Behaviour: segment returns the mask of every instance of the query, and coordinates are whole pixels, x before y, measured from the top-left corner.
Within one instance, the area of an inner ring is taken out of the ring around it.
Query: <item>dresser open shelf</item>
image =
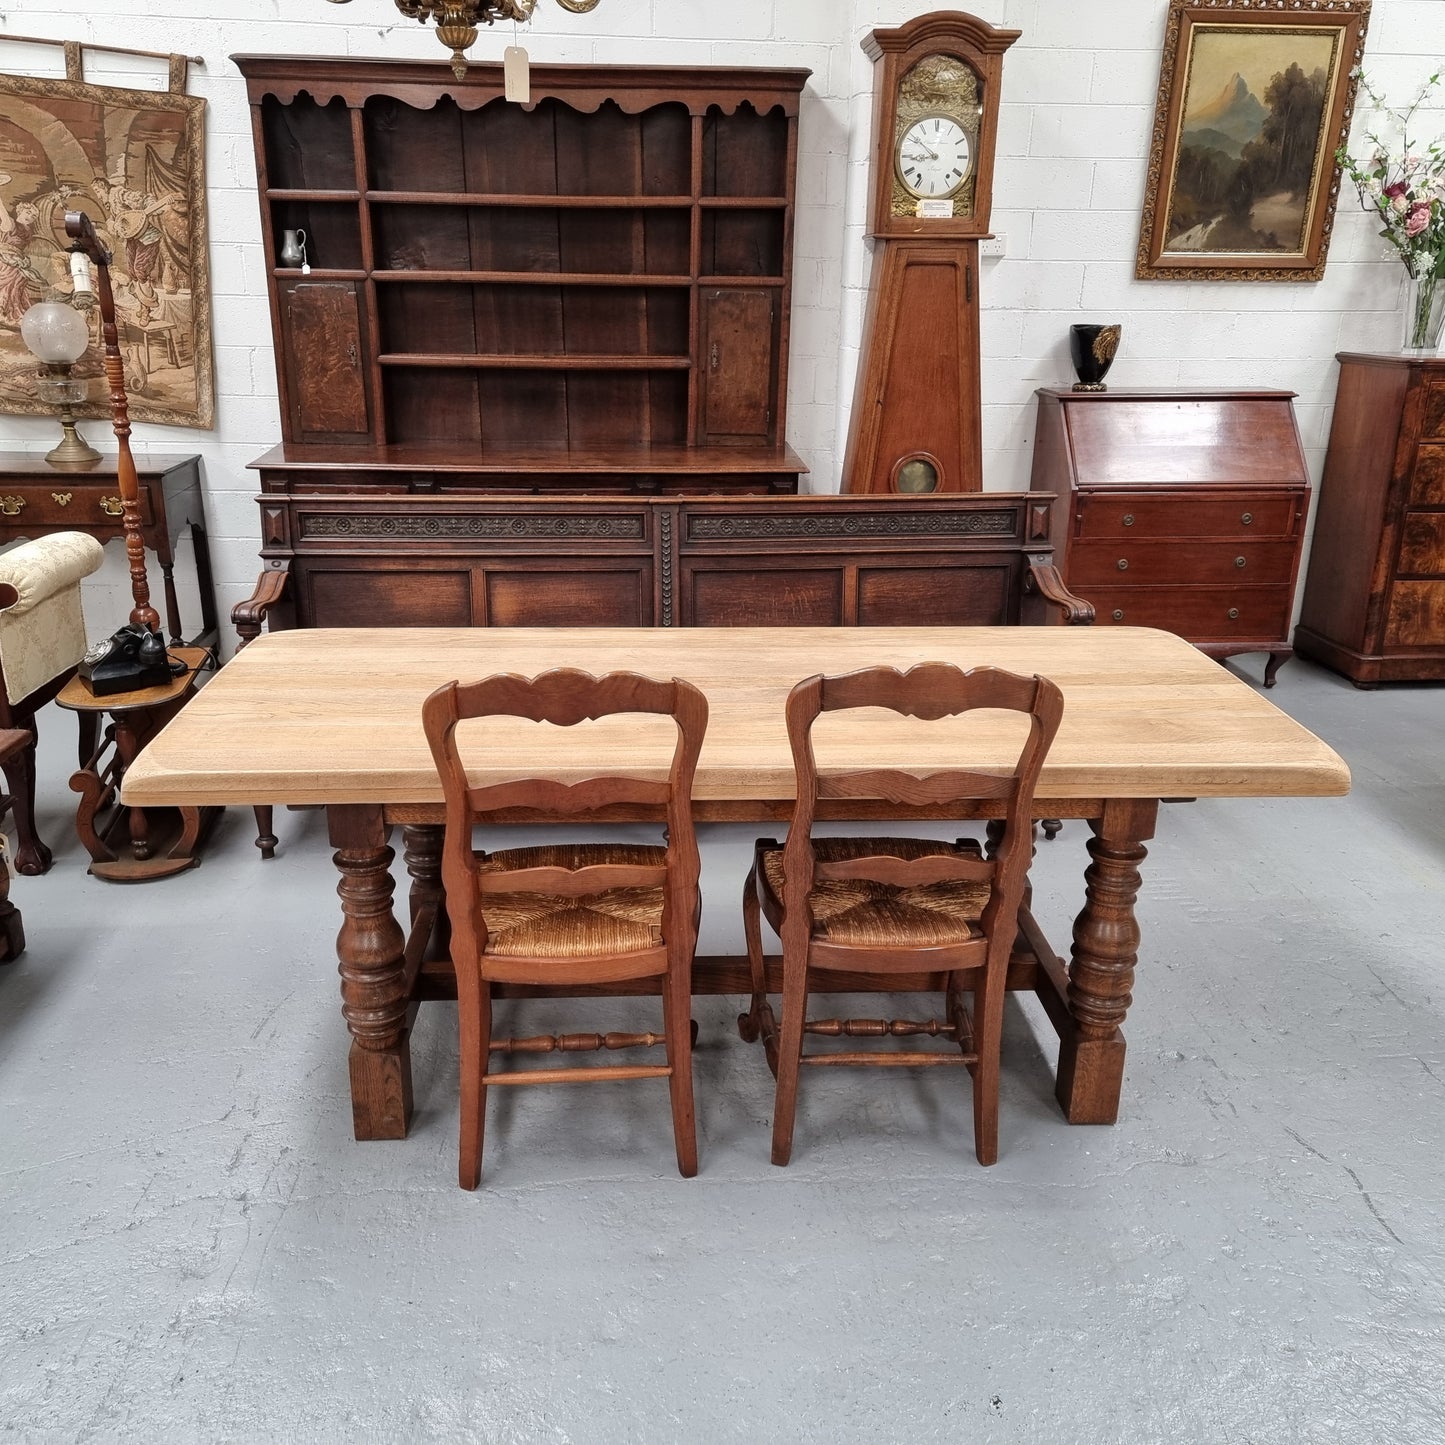
[[[696,490],[794,491],[805,466],[786,444],[785,417],[798,104],[806,70],[534,66],[529,104],[505,101],[500,65],[477,64],[458,82],[444,63],[238,55],[251,101],[282,413],[284,463],[338,465],[421,450],[465,466],[478,485],[525,491],[562,487],[626,491],[628,469],[652,477],[659,454]],[[304,230],[309,273],[279,263],[284,232]]]

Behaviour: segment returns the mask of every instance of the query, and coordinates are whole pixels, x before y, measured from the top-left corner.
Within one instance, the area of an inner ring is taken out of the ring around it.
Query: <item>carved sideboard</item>
[[[1050,620],[1091,622],[1093,607],[1067,592],[1053,567],[1050,543],[1054,497],[1039,493],[973,493],[882,499],[863,496],[535,497],[447,489],[401,476],[372,479],[368,489],[327,490],[280,471],[264,475],[261,509],[264,567],[255,594],[232,613],[243,643],[268,621],[273,628],[328,626],[536,626],[991,625]]]

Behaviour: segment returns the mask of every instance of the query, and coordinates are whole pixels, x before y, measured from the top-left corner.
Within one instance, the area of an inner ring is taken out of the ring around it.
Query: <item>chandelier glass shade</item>
[[[479,25],[490,25],[500,20],[524,23],[530,20],[539,0],[395,0],[396,7],[404,16],[435,25],[438,40],[452,52],[452,69],[458,79],[464,78],[467,67],[466,52],[477,39]],[[573,13],[586,13],[595,8],[600,0],[554,0],[560,7]],[[347,0],[333,0],[333,3],[347,3]]]

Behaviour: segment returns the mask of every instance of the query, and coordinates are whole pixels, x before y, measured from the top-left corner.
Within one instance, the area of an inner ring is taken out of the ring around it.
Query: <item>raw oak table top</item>
[[[1330,748],[1231,673],[1173,634],[1136,628],[917,628],[303,630],[266,635],[239,652],[140,755],[125,774],[124,799],[138,805],[326,804],[343,918],[337,941],[343,1014],[352,1037],[349,1065],[356,1137],[404,1138],[413,1108],[409,1034],[417,1003],[454,994],[441,881],[442,793],[421,726],[422,701],[437,685],[510,670],[529,675],[562,665],[687,678],[710,698],[710,720],[694,791],[698,820],[786,819],[794,785],[783,703],[793,683],[814,673],[941,660],[1046,675],[1062,688],[1066,709],[1035,798],[1039,817],[1086,820],[1085,904],[1074,921],[1067,966],[1025,908],[1008,986],[1036,992],[1060,1038],[1055,1092],[1070,1123],[1111,1123],[1117,1118],[1126,1053],[1122,1027],[1131,999],[1140,935],[1134,906],[1161,799],[1339,795],[1349,791],[1349,769]],[[958,733],[876,711],[865,736],[844,714],[822,719],[815,739],[820,770],[884,765],[922,773],[946,766],[1008,767],[1017,748],[1016,719],[988,713],[961,719]],[[484,720],[464,747],[474,783],[538,774],[566,781],[611,769],[643,774],[659,757],[643,730],[654,725],[670,754],[671,721],[585,723],[567,731],[567,748],[540,750],[544,725],[505,722],[505,742]],[[698,959],[693,970],[694,992],[747,993],[747,971],[733,959]],[[393,911],[392,836],[400,824],[410,892],[408,933]],[[881,801],[842,800],[829,817],[907,818],[910,809]],[[889,974],[870,985],[884,991],[941,987],[940,976]],[[741,887],[741,879],[705,878],[704,893]],[[856,992],[863,980],[849,974],[837,986]],[[809,986],[825,993],[834,984],[820,974]]]
[[[136,804],[432,803],[442,794],[421,727],[421,701],[439,684],[501,671],[534,674],[564,664],[598,672],[619,668],[687,678],[710,697],[709,729],[693,793],[700,802],[762,803],[792,798],[792,769],[782,702],[793,683],[816,672],[946,659],[963,667],[990,664],[1051,677],[1065,693],[1065,719],[1040,780],[1041,798],[1332,795],[1348,792],[1349,770],[1335,752],[1232,674],[1171,633],[1137,628],[919,628],[617,629],[321,629],[267,634],[237,655],[142,754],[126,776],[125,799]],[[958,761],[946,730],[931,744],[917,725],[880,714],[862,742],[819,734],[822,766],[903,766],[924,770]],[[586,724],[592,731],[575,776],[604,768],[632,770],[658,754],[637,724]],[[479,747],[472,776],[479,783],[524,774],[535,760],[511,730],[505,753]],[[1006,761],[1013,724],[1003,719],[967,733],[971,767]]]

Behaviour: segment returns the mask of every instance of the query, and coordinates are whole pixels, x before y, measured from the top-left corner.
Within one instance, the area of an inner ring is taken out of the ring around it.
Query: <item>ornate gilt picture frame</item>
[[[0,413],[50,415],[54,409],[35,395],[36,363],[19,337],[19,316],[52,287],[71,291],[64,221],[66,209],[87,211],[114,258],[111,268],[132,420],[203,428],[214,425],[214,391],[204,173],[204,99],[179,93],[92,85],[82,81],[0,75]],[[76,376],[101,376],[98,318],[91,312],[93,344],[76,369]],[[75,409],[80,417],[109,417],[104,385],[95,382],[90,399]]]
[[[1135,273],[1141,279],[1317,281],[1323,274],[1340,182],[1335,152],[1347,140],[1371,0],[1170,0]]]

